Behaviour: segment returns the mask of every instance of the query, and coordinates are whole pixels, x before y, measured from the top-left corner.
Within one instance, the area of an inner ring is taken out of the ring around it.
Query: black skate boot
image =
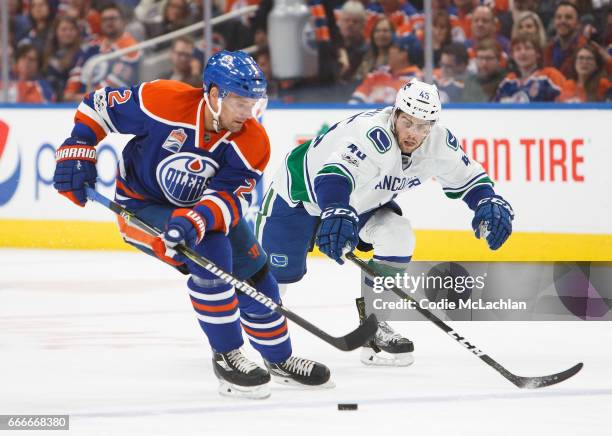
[[[408,366],[415,362],[412,354],[414,347],[413,343],[408,339],[395,332],[386,322],[379,322],[377,330],[373,339],[367,344],[362,347],[360,359],[365,365],[378,366]],[[363,323],[366,317],[364,300],[361,296],[356,302],[360,320]]]
[[[271,363],[264,360],[266,366],[270,372],[273,380],[278,383],[304,387],[319,388],[331,388],[335,387],[334,382],[330,380],[330,371],[325,365],[311,360],[294,356],[292,356],[280,363]]]
[[[220,381],[219,392],[221,395],[247,398],[254,399],[263,399],[270,396],[269,384],[270,376],[267,371],[260,367],[245,356],[239,348],[225,353],[214,352],[213,357],[213,366],[215,374]]]

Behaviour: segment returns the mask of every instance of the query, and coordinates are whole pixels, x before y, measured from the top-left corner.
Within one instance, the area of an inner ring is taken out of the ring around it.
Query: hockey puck
[[[339,411],[352,410],[357,410],[358,408],[358,404],[354,403],[339,403],[337,406]]]

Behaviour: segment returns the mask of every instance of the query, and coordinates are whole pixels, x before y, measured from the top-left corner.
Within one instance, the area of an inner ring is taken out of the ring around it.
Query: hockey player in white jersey
[[[394,106],[360,113],[337,123],[313,140],[299,145],[287,155],[284,166],[278,171],[264,199],[256,224],[257,237],[270,257],[271,270],[280,284],[299,282],[306,272],[306,256],[316,242],[322,252],[342,265],[342,256],[353,249],[374,250],[373,262],[390,274],[403,272],[411,259],[415,245],[415,237],[408,219],[402,216],[401,208],[393,200],[401,193],[415,188],[435,176],[447,197],[464,201],[475,214],[471,224],[477,238],[485,238],[491,250],[499,249],[511,233],[514,214],[509,203],[495,193],[492,181],[479,163],[472,160],[465,154],[454,135],[438,122],[441,106],[437,87],[414,79],[398,91]],[[378,331],[370,346],[362,349],[361,359],[364,364],[406,366],[413,362],[413,345],[411,341],[394,332],[386,322],[380,322]],[[365,316],[364,304],[358,298],[358,307],[361,318]]]

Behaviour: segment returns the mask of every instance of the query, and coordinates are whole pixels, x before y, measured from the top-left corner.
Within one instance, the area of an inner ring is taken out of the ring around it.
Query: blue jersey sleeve
[[[139,94],[140,86],[126,88],[103,88],[89,94],[85,97],[79,106],[75,118],[75,124],[71,136],[75,138],[84,139],[96,144],[110,133],[132,134],[138,136],[146,134],[148,117],[141,108]]]

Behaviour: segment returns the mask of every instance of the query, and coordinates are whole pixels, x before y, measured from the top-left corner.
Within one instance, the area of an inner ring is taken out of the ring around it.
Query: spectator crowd
[[[432,0],[434,83],[438,86],[443,102],[612,102],[612,0]],[[8,87],[9,101],[24,103],[79,102],[87,91],[105,86],[131,86],[142,80],[143,59],[158,54],[166,54],[165,70],[158,76],[200,86],[205,46],[200,34],[177,37],[148,51],[136,50],[97,64],[89,62],[95,55],[114,52],[201,21],[203,16],[204,0],[129,0],[113,2],[105,0],[1,0],[9,3],[9,41],[8,54],[10,77]],[[318,54],[318,72],[312,77],[276,78],[272,67],[277,53],[269,46],[268,35],[269,16],[275,5],[274,0],[214,0],[212,14],[217,15],[248,5],[258,5],[257,12],[227,21],[213,28],[213,50],[250,48],[269,78],[269,97],[287,102],[312,101],[389,104],[393,102],[396,91],[413,77],[424,78],[425,17],[423,0],[303,0],[311,15],[311,23],[314,29],[312,43]]]

